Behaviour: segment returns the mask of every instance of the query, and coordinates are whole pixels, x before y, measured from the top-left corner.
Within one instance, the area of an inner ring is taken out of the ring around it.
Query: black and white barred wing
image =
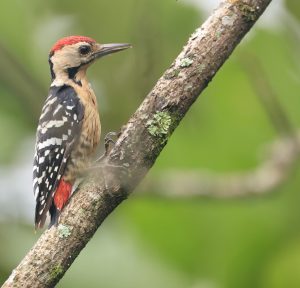
[[[76,93],[72,87],[64,85],[60,87],[51,87],[48,98],[47,98],[41,114],[37,131],[36,152],[35,150],[33,173],[33,187],[36,200],[35,222],[37,226],[43,226],[48,211],[51,205],[54,194],[58,184],[64,172],[70,153],[72,147],[79,137],[84,113],[84,109]]]

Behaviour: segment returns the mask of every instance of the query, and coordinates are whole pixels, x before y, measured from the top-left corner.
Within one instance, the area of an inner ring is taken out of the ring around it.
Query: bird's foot
[[[120,165],[109,163],[108,164],[107,157],[108,155],[114,146],[120,134],[121,133],[114,132],[111,132],[107,133],[104,139],[104,143],[105,151],[94,163],[94,165],[92,165],[88,168],[90,171],[95,169],[102,168],[106,168],[104,167],[111,168],[124,168],[122,169],[128,168],[129,164],[128,166],[127,163]]]
[[[104,139],[104,143],[105,151],[95,162],[102,162],[107,156],[114,146],[116,141],[112,138],[114,137],[118,137],[120,135],[116,132],[110,132],[108,133],[107,133]]]
[[[115,174],[118,170],[117,174],[120,175],[126,174],[126,170],[128,169],[129,165],[128,163],[122,163],[121,165],[112,163],[109,160],[107,156],[108,156],[110,152],[113,148],[116,142],[116,139],[119,137],[120,133],[112,132],[110,132],[105,136],[104,141],[105,151],[91,166],[87,168],[87,172],[91,172],[97,170],[101,171],[103,175],[102,179],[103,179],[106,190],[107,189],[109,185],[108,185],[110,177],[110,175],[111,175]]]

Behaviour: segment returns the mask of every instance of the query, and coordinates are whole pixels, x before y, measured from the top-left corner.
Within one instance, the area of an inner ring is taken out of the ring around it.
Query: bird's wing
[[[33,173],[33,187],[36,200],[35,222],[36,226],[42,227],[45,221],[47,213],[52,203],[53,197],[60,179],[63,174],[74,143],[78,140],[82,125],[82,120],[84,116],[84,108],[75,91],[71,86],[64,85],[59,87],[51,87],[48,98],[47,98],[41,114],[37,131],[37,138],[35,150]]]

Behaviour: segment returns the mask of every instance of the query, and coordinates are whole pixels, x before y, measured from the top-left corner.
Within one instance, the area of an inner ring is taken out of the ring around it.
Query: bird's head
[[[49,62],[51,71],[51,75],[53,80],[58,77],[67,77],[71,79],[75,79],[79,71],[84,73],[90,64],[103,56],[123,50],[131,47],[131,45],[122,43],[102,44],[97,43],[95,40],[89,37],[81,36],[71,36],[60,39],[56,42],[50,51],[49,58]]]

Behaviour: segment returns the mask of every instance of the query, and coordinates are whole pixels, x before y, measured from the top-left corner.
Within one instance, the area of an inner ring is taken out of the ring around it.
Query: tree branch
[[[220,174],[207,171],[195,170],[190,171],[172,170],[167,170],[162,172],[158,175],[145,179],[139,189],[139,193],[144,194],[150,193],[164,197],[182,199],[201,197],[202,196],[220,198],[247,197],[261,195],[265,195],[273,191],[287,179],[292,169],[299,159],[300,147],[300,131],[297,139],[294,135],[277,139],[268,147],[266,158],[255,169],[244,172],[239,172],[225,173]]]
[[[205,23],[193,33],[187,44],[168,70],[163,75],[135,113],[124,127],[116,144],[107,157],[105,165],[83,182],[62,213],[59,225],[44,232],[37,242],[13,272],[3,287],[53,287],[61,278],[104,220],[133,190],[149,170],[166,144],[168,139],[187,111],[232,52],[237,45],[272,0],[229,0],[223,2],[213,13]]]
[[[295,130],[284,108],[281,104],[278,96],[272,87],[262,66],[259,60],[251,54],[246,55],[242,54],[241,60],[244,67],[248,73],[249,79],[271,123],[280,136],[267,146],[264,150],[264,159],[258,166],[249,171],[237,171],[229,173],[215,173],[208,171],[195,170],[185,171],[173,169],[162,171],[158,174],[151,177],[147,177],[139,187],[139,193],[144,194],[150,193],[164,197],[175,198],[193,198],[202,196],[220,198],[247,197],[251,196],[264,195],[274,191],[275,188],[282,184],[288,177],[298,160],[300,151],[300,131]]]
[[[261,62],[253,55],[245,53],[247,54],[240,58],[243,66],[248,75],[250,82],[252,82],[252,86],[266,113],[271,123],[278,134],[284,137],[292,137],[293,135],[296,137],[294,128],[286,112],[281,104],[279,100],[279,96],[274,89],[267,76],[264,70]]]

